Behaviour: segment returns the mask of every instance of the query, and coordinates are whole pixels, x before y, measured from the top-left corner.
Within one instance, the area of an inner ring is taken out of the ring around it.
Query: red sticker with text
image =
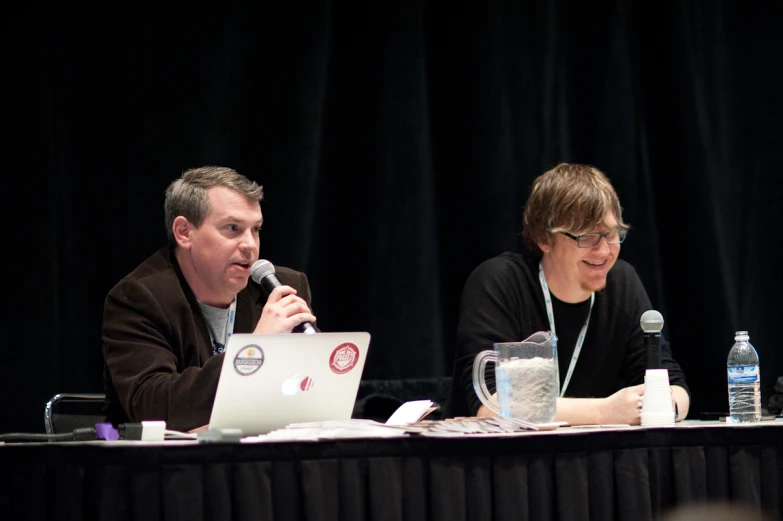
[[[330,369],[337,374],[344,374],[350,371],[357,363],[359,359],[359,350],[353,343],[344,343],[335,348],[330,357]]]

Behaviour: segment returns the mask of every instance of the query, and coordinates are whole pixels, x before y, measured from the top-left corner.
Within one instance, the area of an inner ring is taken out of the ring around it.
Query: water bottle
[[[730,415],[727,421],[735,424],[760,422],[761,416],[760,380],[759,361],[756,350],[749,342],[748,331],[737,331],[735,335],[735,342],[729,353],[727,363],[728,388]]]

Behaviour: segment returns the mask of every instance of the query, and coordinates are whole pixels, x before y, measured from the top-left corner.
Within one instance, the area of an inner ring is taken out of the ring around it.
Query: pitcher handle
[[[490,350],[486,350],[479,353],[474,360],[473,369],[473,386],[477,396],[483,404],[491,411],[497,415],[501,415],[497,400],[492,397],[486,385],[485,378],[485,369],[486,365],[490,360],[497,365],[497,352]]]

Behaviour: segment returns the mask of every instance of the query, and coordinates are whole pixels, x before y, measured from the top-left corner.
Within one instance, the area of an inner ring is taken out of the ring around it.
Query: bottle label
[[[746,365],[744,366],[732,366],[728,367],[728,383],[731,384],[754,383],[758,381],[759,373],[757,365]]]

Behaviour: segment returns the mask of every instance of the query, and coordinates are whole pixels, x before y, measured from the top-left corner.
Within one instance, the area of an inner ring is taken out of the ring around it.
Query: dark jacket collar
[[[251,280],[245,288],[238,293],[237,302],[236,319],[234,329],[234,333],[252,333],[260,317],[267,298],[260,286]],[[209,338],[208,330],[196,297],[185,278],[179,265],[173,247],[167,245],[164,250],[177,277],[194,316],[198,317],[199,332]]]

